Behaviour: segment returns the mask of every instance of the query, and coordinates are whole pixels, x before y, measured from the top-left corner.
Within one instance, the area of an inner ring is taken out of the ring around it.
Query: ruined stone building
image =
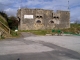
[[[21,30],[37,30],[50,29],[59,28],[60,29],[65,28],[69,28],[70,26],[70,12],[69,11],[65,11],[57,10],[55,13],[53,10],[39,9],[32,9],[27,8],[23,9],[19,9],[17,12],[17,16],[19,21],[18,29]]]

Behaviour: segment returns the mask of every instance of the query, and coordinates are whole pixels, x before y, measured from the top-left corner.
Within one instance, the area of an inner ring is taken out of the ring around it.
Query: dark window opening
[[[56,18],[59,19],[59,17]]]
[[[57,17],[55,16],[54,16],[53,18],[55,19],[59,19],[58,15]]]
[[[36,23],[41,23],[41,21],[39,20],[37,20]]]
[[[36,16],[36,18],[39,18],[39,16]]]
[[[42,16],[39,17],[42,18]]]
[[[52,18],[57,18],[55,16]]]
[[[50,23],[54,23],[54,21],[50,21]]]

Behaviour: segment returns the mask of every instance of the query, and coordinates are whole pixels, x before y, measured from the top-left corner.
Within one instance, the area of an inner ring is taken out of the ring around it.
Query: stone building
[[[24,9],[20,9],[17,11],[17,15],[19,22],[18,29],[21,30],[37,30],[50,29],[58,28],[59,29],[66,28],[70,28],[70,12],[69,11],[65,11],[57,10],[55,13],[53,10],[39,9],[34,9],[24,8],[26,9],[22,8]]]

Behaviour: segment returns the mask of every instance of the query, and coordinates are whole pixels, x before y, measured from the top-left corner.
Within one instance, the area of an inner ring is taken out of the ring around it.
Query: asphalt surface
[[[59,45],[52,44],[52,43],[39,40],[40,41],[34,41],[27,39],[29,36],[30,39],[31,36],[38,37],[34,35],[29,33],[28,34],[24,33],[22,33],[22,37],[20,38],[8,39],[1,41],[0,42],[0,60],[80,60],[80,53],[77,52],[63,47],[57,46]],[[25,37],[26,39],[24,39]]]

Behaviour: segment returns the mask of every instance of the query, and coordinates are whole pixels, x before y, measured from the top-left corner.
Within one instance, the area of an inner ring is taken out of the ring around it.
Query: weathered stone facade
[[[70,26],[70,12],[68,11],[64,11],[58,10],[55,12],[52,10],[38,9],[31,9],[27,8],[25,9],[19,9],[17,14],[18,20],[19,18],[19,22],[18,29],[21,30],[36,30],[49,29],[60,28],[58,29],[63,28],[69,28]]]

